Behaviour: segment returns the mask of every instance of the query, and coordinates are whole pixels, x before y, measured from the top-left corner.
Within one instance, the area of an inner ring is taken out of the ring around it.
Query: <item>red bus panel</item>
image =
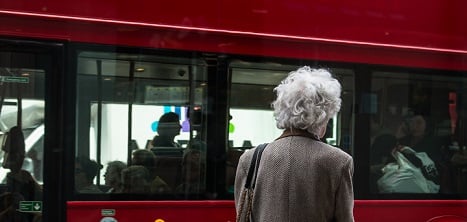
[[[0,35],[18,36],[103,44],[227,53],[291,58],[315,59],[332,61],[353,62],[461,70],[467,70],[463,57],[467,56],[467,46],[465,38],[467,34],[467,15],[459,10],[467,7],[467,3],[463,1],[456,1],[446,4],[442,1],[430,2],[417,1],[411,2],[392,2],[388,4],[369,2],[355,4],[336,1],[300,2],[282,2],[266,3],[217,1],[197,2],[184,2],[184,7],[180,7],[178,2],[153,2],[149,4],[143,1],[109,1],[97,3],[93,1],[67,2],[58,1],[36,2],[10,1],[0,0]]]
[[[120,202],[114,201],[91,202],[79,201],[68,202],[67,222],[98,221],[106,217],[114,218],[118,221],[141,221],[168,222],[189,221],[193,222],[220,221],[231,222],[235,221],[235,210],[233,201],[124,201]],[[396,221],[401,222],[425,222],[437,218],[437,221],[463,221],[467,221],[467,200],[361,200],[355,200],[354,214],[356,222],[392,222]],[[114,216],[109,216],[109,212],[114,212]]]

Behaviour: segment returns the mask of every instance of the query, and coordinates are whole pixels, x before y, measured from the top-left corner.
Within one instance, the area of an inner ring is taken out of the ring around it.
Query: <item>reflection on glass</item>
[[[370,185],[372,193],[453,193],[464,192],[465,182],[462,182],[462,175],[457,173],[464,166],[455,163],[452,159],[456,156],[463,156],[459,144],[463,143],[464,137],[458,123],[463,121],[459,118],[458,112],[464,109],[456,94],[463,90],[463,85],[459,78],[442,75],[424,75],[413,73],[396,73],[374,72],[372,82],[372,94],[374,99],[370,102],[374,108],[371,113],[371,138],[370,161],[371,165],[370,172]]]
[[[205,68],[203,62],[198,62],[196,58],[184,58],[116,53],[88,52],[81,52],[78,61],[78,97],[80,101],[77,114],[78,126],[77,155],[84,155],[108,166],[103,174],[101,171],[93,181],[102,191],[109,193],[141,193],[154,195],[156,200],[158,194],[167,197],[177,197],[192,193],[199,194],[204,192],[205,176],[205,148],[202,144],[206,142],[205,125],[206,113],[200,112],[206,107],[207,93]],[[138,67],[134,73],[129,67]],[[142,58],[135,62],[134,58]],[[115,178],[120,175],[120,180]]]
[[[43,93],[44,71],[35,69],[25,68],[20,68],[0,67],[0,142],[1,146],[0,159],[2,166],[0,170],[0,221],[31,221],[35,218],[41,218],[41,211],[39,210],[33,214],[21,212],[19,206],[21,201],[42,201],[43,192],[42,188],[43,176],[44,106]],[[23,54],[21,61],[11,61],[13,64],[18,65],[36,60],[37,55],[31,54]],[[6,52],[0,51],[0,54],[9,54],[14,59],[16,53]]]

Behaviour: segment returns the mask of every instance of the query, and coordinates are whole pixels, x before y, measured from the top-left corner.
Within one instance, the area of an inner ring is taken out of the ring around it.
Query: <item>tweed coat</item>
[[[290,221],[324,221],[342,221],[349,222],[354,221],[353,214],[353,207],[354,201],[352,180],[353,172],[353,160],[351,156],[339,149],[303,135],[283,135],[267,146],[263,153],[253,196],[253,217],[255,222]],[[246,177],[254,149],[245,152],[240,158],[237,170],[234,190],[236,210],[238,214],[240,203],[239,199],[244,187]]]

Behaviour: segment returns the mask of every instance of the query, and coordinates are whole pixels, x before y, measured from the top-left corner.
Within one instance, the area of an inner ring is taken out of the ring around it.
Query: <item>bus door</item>
[[[53,86],[53,81],[46,82],[46,78],[52,77],[59,68],[55,55],[59,46],[36,42],[5,40],[0,39],[0,139],[1,143],[0,160],[2,166],[0,170],[0,221],[32,221],[42,217],[43,209],[47,205],[44,191],[46,187],[47,180],[50,175],[59,175],[54,171],[59,167],[48,167],[46,161],[58,163],[60,161],[53,161],[53,155],[43,155],[49,152],[47,147],[53,147],[53,142],[48,139],[50,135],[47,131],[49,124],[53,125],[55,120],[49,121],[46,112],[46,106],[53,108],[55,103],[53,98],[46,99],[50,90],[46,90],[46,84]],[[46,198],[52,201],[53,196]],[[58,87],[48,87],[51,88],[58,89]],[[49,173],[47,169],[53,169]]]

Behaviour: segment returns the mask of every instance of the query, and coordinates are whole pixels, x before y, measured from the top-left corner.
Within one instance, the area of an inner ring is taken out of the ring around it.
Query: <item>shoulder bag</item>
[[[252,213],[252,201],[254,190],[257,174],[261,158],[262,153],[268,144],[266,143],[260,145],[256,148],[251,161],[246,180],[244,188],[241,195],[239,212],[236,219],[237,222],[253,222]]]

